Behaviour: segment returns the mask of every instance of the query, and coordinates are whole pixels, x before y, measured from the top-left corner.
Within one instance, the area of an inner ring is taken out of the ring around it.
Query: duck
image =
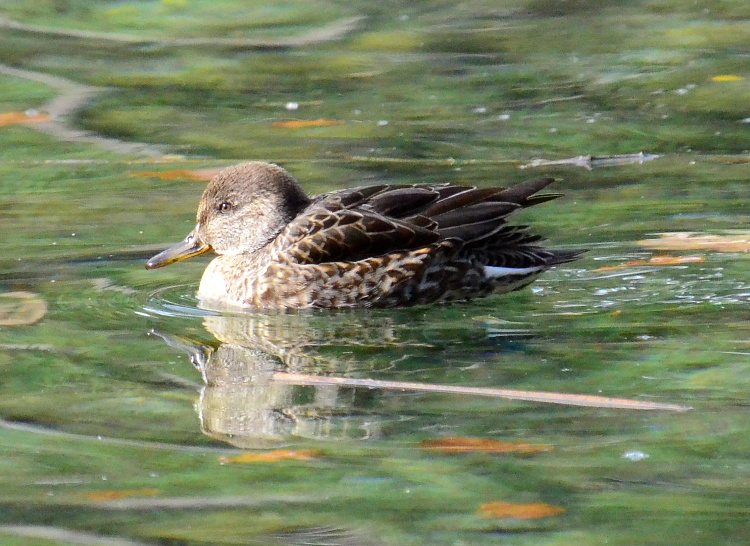
[[[554,178],[540,178],[509,187],[478,188],[447,183],[377,184],[334,191],[310,198],[291,174],[278,165],[264,162],[249,162],[224,169],[209,182],[198,205],[196,226],[183,241],[157,254],[145,263],[150,270],[211,251],[217,254],[204,271],[197,294],[201,303],[222,307],[266,309],[345,308],[387,308],[462,301],[522,289],[549,268],[578,259],[583,250],[544,248],[542,237],[529,231],[528,226],[508,224],[508,216],[520,209],[546,202],[561,196],[555,193],[538,193],[553,182]]]

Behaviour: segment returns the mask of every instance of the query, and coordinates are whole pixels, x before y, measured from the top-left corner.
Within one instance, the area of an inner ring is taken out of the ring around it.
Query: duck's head
[[[283,169],[277,165],[260,162],[251,162],[225,169],[212,179],[204,192],[199,204],[196,227],[183,241],[156,255],[147,262],[146,267],[150,269],[161,267],[212,250],[219,254],[232,255],[255,252],[273,240],[283,228],[309,204],[310,200],[296,181]]]

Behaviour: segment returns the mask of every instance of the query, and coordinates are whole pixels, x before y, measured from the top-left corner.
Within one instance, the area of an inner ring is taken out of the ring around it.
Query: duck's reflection
[[[202,375],[204,383],[197,404],[202,431],[212,438],[244,448],[276,445],[291,437],[373,438],[380,435],[380,425],[370,410],[376,395],[372,390],[333,385],[302,386],[276,380],[278,372],[292,372],[315,376],[328,375],[338,376],[370,371],[370,359],[354,354],[358,346],[364,354],[376,355],[379,366],[390,366],[389,361],[409,354],[409,349],[424,348],[429,343],[396,335],[397,325],[383,316],[370,321],[352,316],[329,315],[317,323],[308,316],[279,314],[275,315],[223,315],[204,317],[204,327],[219,341],[217,346],[195,343],[176,336],[158,333],[169,345],[188,353],[195,367]],[[389,350],[393,350],[393,358],[388,357]]]
[[[380,436],[388,415],[404,420],[403,400],[387,393],[397,391],[475,396],[581,406],[638,410],[688,411],[689,407],[651,401],[610,398],[585,394],[516,390],[493,387],[486,380],[491,370],[480,363],[492,352],[518,351],[520,339],[528,337],[531,332],[518,325],[483,316],[467,320],[463,313],[445,317],[440,327],[434,327],[435,317],[415,311],[410,314],[329,313],[218,315],[204,316],[204,325],[217,341],[210,344],[199,344],[173,335],[159,334],[169,345],[189,353],[204,382],[197,405],[202,431],[212,438],[244,448],[274,446],[292,437],[323,438],[371,438]],[[443,366],[451,366],[451,352],[462,345],[460,361],[472,363],[462,369],[470,377],[467,385],[444,384]],[[378,373],[397,368],[396,380],[377,379]],[[478,387],[471,377],[486,381]]]

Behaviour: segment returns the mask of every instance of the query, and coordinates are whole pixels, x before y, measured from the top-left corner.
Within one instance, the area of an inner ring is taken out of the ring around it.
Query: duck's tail
[[[545,266],[549,267],[574,261],[581,257],[589,249],[566,249],[552,250],[548,249],[552,254],[545,262]]]

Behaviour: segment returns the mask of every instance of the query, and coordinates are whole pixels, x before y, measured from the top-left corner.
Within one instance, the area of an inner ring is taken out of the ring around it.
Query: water
[[[747,85],[746,33],[730,5],[703,7],[670,2],[618,5],[582,2],[443,5],[295,5],[266,7],[257,29],[242,15],[196,3],[61,5],[58,14],[20,0],[4,7],[6,17],[32,25],[131,34],[203,37],[202,20],[216,18],[209,36],[267,39],[303,35],[348,19],[348,35],[280,50],[208,45],[122,44],[5,28],[0,62],[38,74],[62,76],[86,85],[111,88],[86,106],[69,126],[100,132],[74,142],[44,121],[0,126],[0,234],[0,371],[0,544],[53,543],[456,544],[746,544],[750,490],[748,278]],[[152,272],[143,268],[145,259],[189,232],[207,172],[247,158],[280,161],[312,193],[371,182],[446,181],[486,186],[544,175],[560,177],[555,188],[566,196],[518,215],[557,246],[589,248],[582,260],[552,270],[524,291],[461,305],[337,312],[221,313],[200,309],[194,293],[206,261],[202,257]],[[509,399],[459,391],[474,388],[573,394],[691,407],[689,411],[617,409]],[[6,71],[0,78],[2,112],[39,111],[68,84]],[[580,158],[641,153],[659,155],[646,161],[581,162]],[[450,387],[459,392],[429,392],[429,386]],[[120,147],[116,139],[148,145]]]

